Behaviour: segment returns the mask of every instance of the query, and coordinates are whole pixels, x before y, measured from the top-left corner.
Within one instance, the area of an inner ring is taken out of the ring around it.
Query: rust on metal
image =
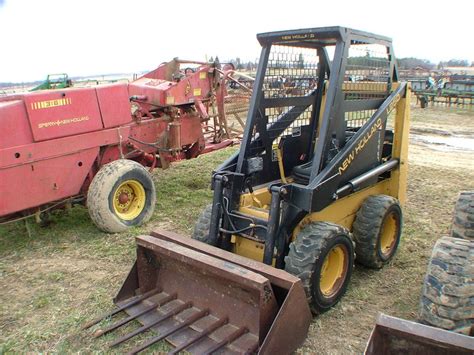
[[[121,320],[109,326],[103,330],[99,330],[94,336],[94,337],[98,337],[106,334],[120,327],[121,326],[126,324],[140,316],[153,310],[157,308],[159,306],[156,304],[151,304],[146,307],[139,313],[135,315],[132,315]]]
[[[91,321],[85,324],[82,328],[84,330],[89,328],[107,318],[111,317],[116,314],[124,310],[129,307],[133,306],[137,304],[145,299],[150,297],[160,292],[158,289],[154,289],[142,295],[134,297],[128,302],[123,304],[122,306],[118,307],[112,311],[102,315]]]
[[[110,348],[118,345],[145,331],[163,321],[192,306],[192,305],[189,301],[188,303],[184,303],[177,306],[177,307],[166,313],[154,321],[137,329],[131,333],[128,334],[116,340],[110,344]]]
[[[118,308],[104,316],[109,317],[123,311],[127,313],[127,317],[101,330],[99,334],[108,333],[133,320],[140,322],[141,326],[112,342],[110,346],[117,347],[139,334],[151,334],[130,353],[137,353],[164,339],[175,348],[169,354],[176,354],[182,351],[194,354],[210,353],[214,352],[234,354],[267,353],[289,353],[302,344],[306,336],[311,318],[301,281],[288,273],[172,233],[156,231],[151,235],[137,236],[137,259],[122,287],[114,300]]]
[[[228,319],[224,318],[225,319],[219,319],[215,322],[206,328],[201,331],[203,332],[196,334],[196,336],[192,338],[191,338],[187,341],[178,347],[169,352],[168,351],[168,355],[173,355],[178,353],[194,343],[198,341],[204,337],[207,336],[215,330],[222,326],[228,322]]]
[[[129,354],[136,354],[144,350],[150,346],[164,339],[168,336],[172,334],[193,323],[199,319],[204,317],[209,313],[209,309],[199,311],[190,317],[182,323],[165,332],[164,332],[159,335],[148,340],[143,344],[131,351]]]
[[[375,325],[364,353],[368,355],[377,354],[433,354],[437,355],[446,354],[474,354],[474,341],[472,337],[418,323],[411,321],[389,316],[384,314],[379,314]]]

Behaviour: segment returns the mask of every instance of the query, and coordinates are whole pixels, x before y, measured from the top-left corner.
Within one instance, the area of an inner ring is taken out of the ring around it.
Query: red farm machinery
[[[139,225],[152,217],[156,199],[154,183],[148,171],[156,167],[165,168],[173,161],[191,158],[232,144],[238,130],[229,125],[225,116],[224,104],[229,98],[229,82],[235,81],[229,71],[221,70],[219,63],[206,63],[174,59],[132,82],[81,88],[65,88],[24,93],[0,97],[0,127],[4,136],[0,141],[0,223],[35,215],[38,221],[51,209],[78,203],[87,204],[91,218],[100,229],[109,232],[120,232],[130,226]]]

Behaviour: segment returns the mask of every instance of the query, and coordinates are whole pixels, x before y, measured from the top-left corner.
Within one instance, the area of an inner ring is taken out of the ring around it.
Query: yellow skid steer
[[[391,39],[341,26],[265,33],[257,36],[262,48],[244,133],[240,150],[216,169],[212,176],[213,202],[201,213],[191,239],[160,230],[137,238],[137,260],[115,301],[118,307],[113,313],[125,311],[129,316],[99,331],[97,335],[105,334],[136,319],[143,325],[111,343],[113,347],[149,330],[149,338],[131,351],[139,352],[164,339],[175,348],[170,353],[240,353],[282,354],[292,352],[304,342],[312,315],[324,312],[338,302],[347,289],[355,261],[364,266],[379,269],[394,257],[402,234],[402,208],[405,201],[410,91],[408,84],[400,82]]]

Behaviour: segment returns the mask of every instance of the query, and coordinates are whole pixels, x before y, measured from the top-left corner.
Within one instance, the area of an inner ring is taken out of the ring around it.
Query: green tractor
[[[72,80],[68,78],[68,75],[64,73],[60,73],[62,74],[49,74],[44,82],[30,90],[31,91],[45,90],[58,89],[67,88],[72,86]]]

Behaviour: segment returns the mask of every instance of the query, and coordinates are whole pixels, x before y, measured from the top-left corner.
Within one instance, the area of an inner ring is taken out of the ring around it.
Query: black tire
[[[465,239],[470,240],[474,240],[474,191],[466,191],[460,193],[456,204],[454,210],[453,217],[453,221],[450,234],[451,237]]]
[[[94,177],[88,191],[87,198],[87,205],[90,217],[97,227],[103,231],[111,233],[122,232],[133,226],[138,226],[148,221],[152,217],[156,202],[156,196],[155,187],[151,176],[147,170],[137,162],[125,159],[121,159],[104,165]],[[122,192],[127,200],[126,202],[118,202],[117,194]],[[114,197],[117,203],[123,203],[118,207],[114,202]]]
[[[473,335],[474,325],[474,242],[457,238],[443,237],[437,241],[432,252],[424,282],[422,293],[420,319],[422,323],[468,335]]]
[[[356,245],[355,249],[357,262],[369,268],[380,269],[394,256],[398,247],[400,241],[402,229],[402,211],[397,199],[386,195],[376,195],[369,197],[364,201],[356,215],[353,225],[353,234]]]
[[[346,291],[352,273],[354,262],[354,247],[350,232],[342,227],[331,223],[321,222],[316,222],[308,225],[303,228],[290,245],[289,253],[285,258],[285,270],[301,279],[304,287],[309,305],[313,314],[319,314],[328,310],[337,303]],[[340,275],[335,280],[328,292],[324,292],[323,286],[321,282],[322,270],[328,255],[333,252],[338,252],[339,248],[344,256]]]
[[[192,239],[198,240],[205,243],[211,245],[215,245],[209,241],[209,233],[211,217],[212,209],[212,204],[209,204],[204,208],[196,222],[192,235]]]
[[[428,98],[424,96],[421,96],[420,99],[420,107],[422,108],[426,108],[428,105]]]

